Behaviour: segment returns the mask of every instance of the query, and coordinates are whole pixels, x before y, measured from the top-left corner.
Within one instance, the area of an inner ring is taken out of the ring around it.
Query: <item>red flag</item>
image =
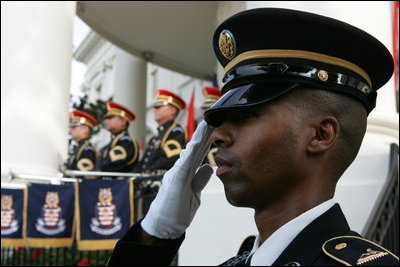
[[[193,90],[188,108],[187,123],[187,137],[189,142],[194,132],[196,127],[195,124],[195,109],[194,105],[195,101],[195,91]]]

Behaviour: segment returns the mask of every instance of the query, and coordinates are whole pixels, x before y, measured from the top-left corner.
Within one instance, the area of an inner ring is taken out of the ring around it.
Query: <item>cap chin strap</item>
[[[370,87],[372,83],[371,79],[366,71],[362,68],[353,63],[343,59],[326,55],[324,54],[313,52],[301,50],[279,49],[265,49],[263,50],[258,50],[248,51],[238,55],[227,64],[224,69],[226,73],[227,72],[234,68],[238,64],[246,60],[264,58],[264,59],[271,58],[284,58],[303,59],[315,61],[336,66],[342,67],[352,71],[363,77]]]
[[[299,77],[311,79],[318,84],[325,85],[337,85],[350,87],[358,90],[368,96],[371,92],[371,88],[366,82],[357,77],[346,74],[335,72],[328,72],[328,71],[315,68],[316,67],[294,64],[289,64],[281,62],[282,63],[258,63],[240,66],[233,69],[225,74],[222,82],[227,83],[235,79],[242,78],[255,75],[275,77],[284,76]]]

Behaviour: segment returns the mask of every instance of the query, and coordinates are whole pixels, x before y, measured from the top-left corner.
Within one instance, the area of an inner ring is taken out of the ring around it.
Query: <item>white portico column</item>
[[[136,116],[136,119],[130,123],[129,132],[140,142],[145,139],[146,116],[146,89],[147,67],[147,62],[140,58],[134,56],[118,48],[116,53],[115,64],[114,92],[114,96],[113,100],[118,103],[125,106],[134,112]]]
[[[76,3],[75,1],[63,2],[1,2],[1,169],[2,177],[10,171],[27,174],[48,175],[56,175],[60,164],[66,159],[67,153],[68,131],[68,111],[72,46],[72,34]]]

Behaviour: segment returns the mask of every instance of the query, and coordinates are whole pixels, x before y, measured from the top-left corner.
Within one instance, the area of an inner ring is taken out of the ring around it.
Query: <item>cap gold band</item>
[[[371,79],[365,70],[358,66],[346,60],[314,52],[304,51],[300,50],[271,49],[259,50],[248,51],[241,54],[237,56],[233,59],[224,67],[225,74],[238,64],[243,61],[251,59],[264,58],[296,58],[307,59],[321,62],[342,67],[351,70],[359,75],[366,80],[370,87],[372,84]]]
[[[111,108],[109,108],[106,115],[104,116],[107,117],[109,115],[116,115],[124,118],[128,120],[128,121],[132,121],[133,119],[128,113],[122,110]]]
[[[207,96],[206,99],[208,101],[216,101],[221,97],[217,96]]]
[[[83,117],[73,117],[73,119],[72,117],[70,121],[72,124],[79,125],[85,125],[90,127],[93,128],[94,126],[90,121]]]
[[[156,106],[158,103],[169,104],[170,104],[174,106],[179,110],[182,110],[182,105],[172,97],[170,96],[160,96],[160,95],[156,97]]]

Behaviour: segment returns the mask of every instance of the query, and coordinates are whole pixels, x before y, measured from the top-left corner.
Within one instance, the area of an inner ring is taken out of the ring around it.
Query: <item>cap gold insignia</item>
[[[329,75],[328,74],[325,70],[322,70],[318,71],[317,75],[319,79],[320,80],[324,82],[328,80]]]
[[[223,30],[220,35],[219,38],[219,48],[223,56],[228,59],[232,59],[235,55],[236,51],[236,46],[234,38],[231,32],[227,30]]]
[[[384,256],[389,254],[387,252],[377,251],[371,250],[373,249],[368,248],[366,253],[363,253],[357,261],[357,265],[360,265],[376,259]]]

